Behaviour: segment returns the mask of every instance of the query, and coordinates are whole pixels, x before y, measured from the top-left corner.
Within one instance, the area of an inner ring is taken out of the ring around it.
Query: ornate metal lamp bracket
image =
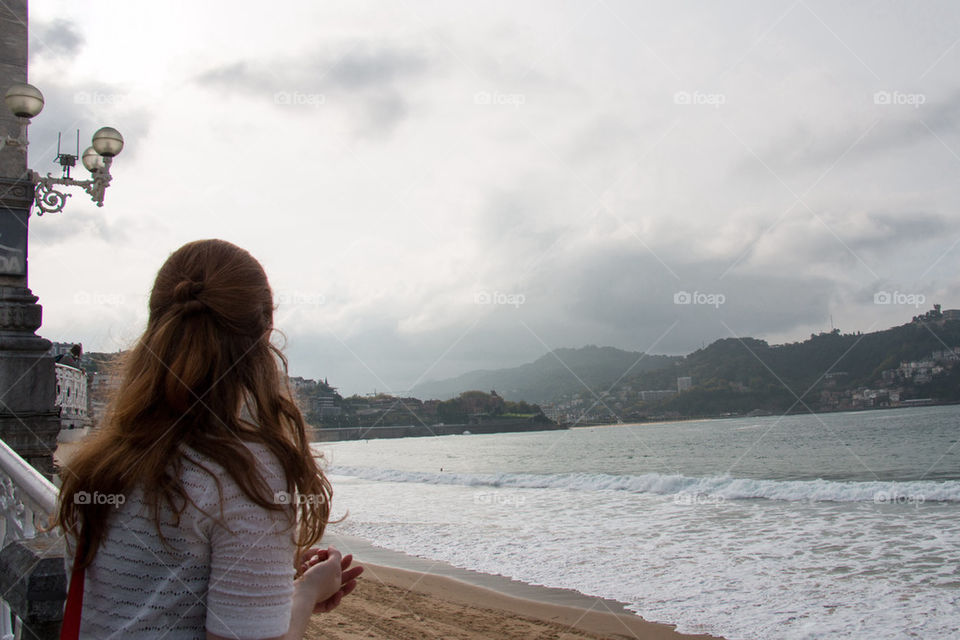
[[[70,178],[55,178],[49,174],[45,178],[30,169],[30,178],[35,184],[35,202],[37,209],[37,215],[41,216],[45,213],[55,213],[63,210],[67,199],[71,194],[60,191],[55,188],[60,185],[81,187],[99,207],[103,207],[103,201],[106,189],[110,184],[112,177],[109,172],[109,163],[104,168],[93,171],[93,178],[89,180],[77,180]]]

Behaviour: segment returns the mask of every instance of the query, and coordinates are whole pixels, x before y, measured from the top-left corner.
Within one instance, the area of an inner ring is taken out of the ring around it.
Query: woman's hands
[[[312,590],[315,595],[313,613],[323,613],[331,611],[339,605],[342,598],[352,592],[356,586],[356,579],[363,571],[363,565],[351,566],[353,555],[341,556],[340,552],[331,546],[326,549],[314,548],[303,553],[299,559],[300,581],[303,586]]]

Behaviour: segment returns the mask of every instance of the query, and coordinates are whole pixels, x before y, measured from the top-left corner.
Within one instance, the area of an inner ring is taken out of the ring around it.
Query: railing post
[[[10,610],[20,621],[19,636],[21,640],[55,640],[59,637],[66,591],[66,578],[64,570],[64,547],[62,538],[41,537],[16,541],[5,546],[0,552],[0,590]]]

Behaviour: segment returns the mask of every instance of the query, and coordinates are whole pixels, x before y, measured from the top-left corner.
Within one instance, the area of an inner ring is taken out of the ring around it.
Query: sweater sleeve
[[[225,471],[219,478],[223,488],[223,520],[227,528],[214,521],[210,526],[210,572],[207,595],[206,630],[230,638],[243,639],[282,636],[289,628],[294,586],[294,562],[295,546],[288,518],[284,512],[268,510],[251,501]],[[273,495],[284,491],[286,486],[283,470],[269,451],[250,446],[256,457],[266,463],[260,467]],[[214,488],[213,494],[216,501],[217,493]]]

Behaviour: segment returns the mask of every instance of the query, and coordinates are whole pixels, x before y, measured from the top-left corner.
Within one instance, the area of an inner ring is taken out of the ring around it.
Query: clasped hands
[[[316,594],[316,603],[312,613],[326,613],[336,608],[344,597],[353,591],[357,584],[356,579],[363,571],[363,565],[350,566],[353,560],[352,554],[343,555],[332,546],[325,549],[313,548],[302,553],[299,559],[298,566],[300,576],[298,580],[313,589]]]

